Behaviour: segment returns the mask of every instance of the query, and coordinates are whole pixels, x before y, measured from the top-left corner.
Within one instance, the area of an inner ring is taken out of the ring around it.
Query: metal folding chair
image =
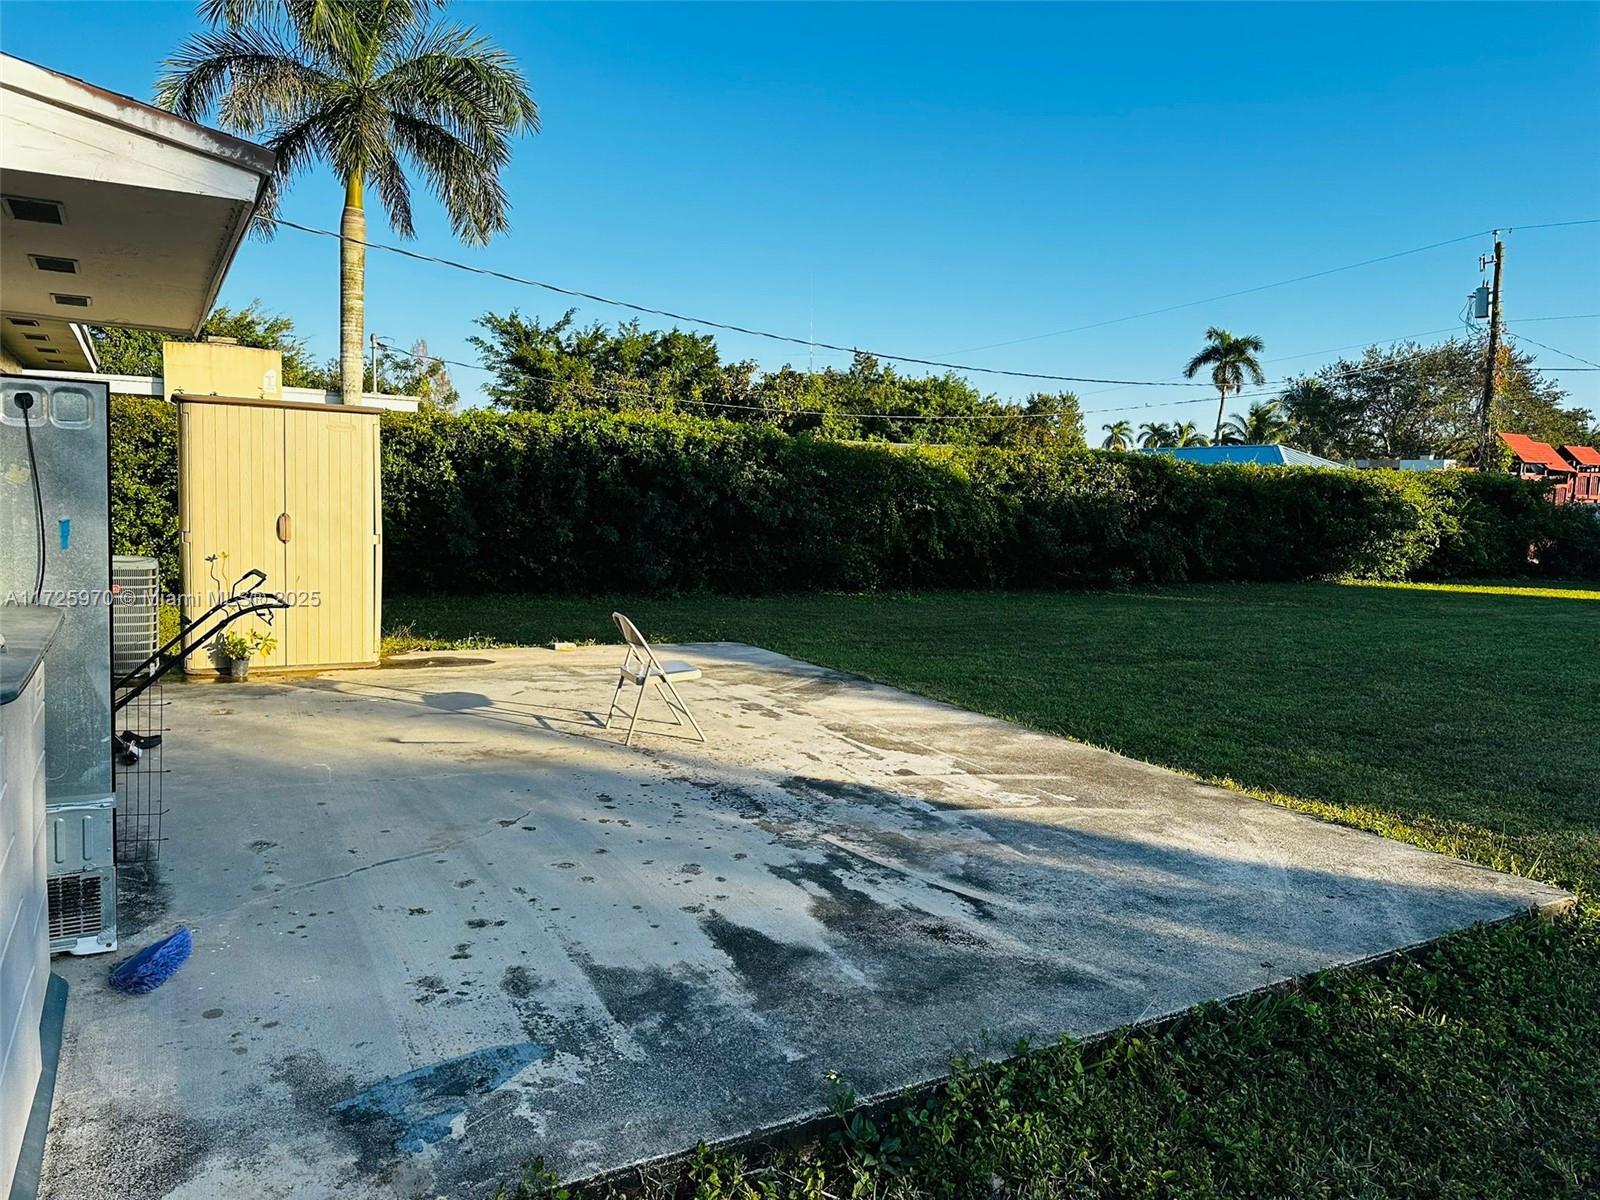
[[[675,688],[675,684],[701,678],[701,669],[682,661],[661,662],[633,622],[621,612],[612,612],[612,618],[628,647],[605,720],[605,728],[609,729],[615,714],[629,711],[617,703],[626,684],[637,685],[639,692],[632,709],[624,745],[630,747],[639,713],[647,691],[654,689],[669,709],[678,725],[682,726],[686,718],[700,743],[707,739]]]

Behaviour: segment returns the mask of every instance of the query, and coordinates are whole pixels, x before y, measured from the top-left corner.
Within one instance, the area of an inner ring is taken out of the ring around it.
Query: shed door
[[[182,462],[180,495],[181,559],[187,614],[192,620],[218,599],[212,575],[220,579],[223,594],[243,572],[257,567],[267,574],[264,590],[278,592],[287,586],[285,547],[277,538],[276,517],[283,509],[284,409],[240,404],[188,403],[179,405]],[[279,644],[271,656],[255,658],[258,665],[281,667],[288,662],[283,614],[274,622]],[[212,670],[209,655],[203,651],[190,656],[185,668]],[[262,627],[254,618],[245,618],[232,627],[241,631]],[[226,553],[226,560],[208,564],[207,556]]]
[[[300,412],[284,409],[285,510],[293,523],[286,557],[288,597],[295,606],[288,623],[290,663],[299,664],[365,663],[378,659],[377,610],[377,418],[371,415],[321,408]]]

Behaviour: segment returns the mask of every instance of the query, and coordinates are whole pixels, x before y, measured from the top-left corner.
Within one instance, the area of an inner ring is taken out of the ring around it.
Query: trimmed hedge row
[[[1398,578],[1540,575],[1600,579],[1600,514],[1551,506],[1535,487],[1502,475],[1190,466],[1161,456],[984,449],[909,448],[816,441],[749,425],[636,415],[474,412],[383,417],[385,584],[389,592],[763,592],[908,588],[1093,586],[1216,580],[1287,580],[1347,576]],[[157,554],[166,581],[177,582],[176,419],[166,402],[116,396],[112,411],[113,539],[118,552]],[[1527,563],[1529,545],[1540,546],[1538,565]]]
[[[934,587],[1042,587],[1222,580],[1283,580],[1347,576],[1402,578],[1540,574],[1600,578],[1600,523],[1595,514],[1551,507],[1535,487],[1498,475],[1196,467],[1159,456],[1091,452],[1069,455],[1023,450],[910,448],[814,441],[748,425],[655,417],[470,413],[457,418],[427,413],[383,418],[387,582],[393,591],[649,592],[707,590],[736,593]],[[1537,567],[1526,561],[1533,544],[1543,546]]]

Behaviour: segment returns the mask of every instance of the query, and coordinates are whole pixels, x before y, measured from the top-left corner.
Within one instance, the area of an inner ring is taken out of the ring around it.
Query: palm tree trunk
[[[346,180],[346,198],[341,221],[340,266],[340,374],[343,401],[348,404],[359,404],[363,393],[364,371],[363,354],[364,314],[365,222],[363,202],[363,179],[359,173]]]
[[[1224,412],[1227,392],[1225,387],[1219,387],[1219,405],[1213,442],[1218,445],[1221,441],[1221,432],[1224,420]]]

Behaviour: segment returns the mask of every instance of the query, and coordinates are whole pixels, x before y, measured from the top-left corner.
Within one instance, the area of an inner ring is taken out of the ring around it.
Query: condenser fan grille
[[[102,930],[101,877],[96,875],[72,875],[53,877],[48,880],[48,898],[50,939],[93,937]]]

